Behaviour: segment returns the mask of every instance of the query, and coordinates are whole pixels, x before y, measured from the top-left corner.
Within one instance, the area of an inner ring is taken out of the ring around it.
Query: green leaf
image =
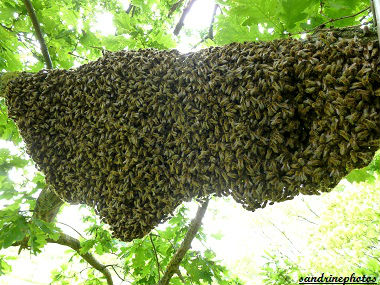
[[[40,229],[41,229],[43,233],[44,233],[50,238],[54,240],[58,240],[60,233],[59,229],[56,227],[54,223],[49,223],[39,219],[33,218],[32,217],[32,222]]]
[[[313,4],[309,2],[315,2],[315,1],[293,0],[282,0],[281,2],[283,10],[283,13],[280,14],[284,20],[287,28],[290,30],[294,28],[295,27],[297,22],[301,21],[306,19],[307,15],[308,14],[303,12],[308,6]]]
[[[372,183],[375,181],[375,177],[373,174],[367,173],[369,172],[365,169],[356,169],[352,171],[346,176],[346,178],[350,183],[354,183],[354,182],[358,183],[363,182]]]
[[[8,2],[5,2],[1,4],[0,11],[1,11],[0,16],[0,21],[7,21],[10,19],[14,18],[14,13],[19,12],[20,12],[17,6],[12,5]]]
[[[140,246],[136,249],[134,257],[132,261],[134,267],[136,268],[143,267],[141,266],[145,265],[145,253],[144,249]]]
[[[12,224],[9,224],[1,229],[0,234],[0,246],[3,248],[7,248],[17,241],[19,241],[23,240],[26,235],[28,226],[26,221],[24,217],[20,215]]]
[[[102,255],[104,252],[103,247],[101,243],[98,243],[95,248],[95,252],[100,255]]]
[[[6,261],[7,257],[4,257],[2,254],[0,257],[0,276],[3,275],[7,274],[8,273],[12,270],[12,268]]]
[[[80,253],[83,254],[87,253],[95,244],[97,242],[94,240],[84,240],[86,241],[81,241],[80,245],[81,243]]]

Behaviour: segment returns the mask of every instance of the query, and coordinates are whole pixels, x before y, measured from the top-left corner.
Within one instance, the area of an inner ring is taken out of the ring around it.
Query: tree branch
[[[41,51],[45,60],[47,68],[48,69],[52,69],[53,67],[51,59],[44,39],[40,28],[40,24],[39,23],[34,9],[32,4],[30,0],[23,0],[23,2],[28,12],[28,14],[31,19],[35,32],[37,39],[39,42],[41,47]]]
[[[37,199],[35,208],[33,216],[39,219],[43,220],[47,222],[52,222],[55,218],[59,210],[64,203],[55,193],[48,185],[42,190]],[[80,254],[80,241],[64,233],[61,233],[58,239],[59,240],[47,239],[47,243],[55,243],[66,246],[70,247],[74,250],[95,269],[102,273],[105,277],[108,285],[113,285],[112,275],[109,271],[106,266],[97,261],[95,257],[90,253]],[[22,249],[27,247],[28,237],[13,246],[20,245],[19,253]]]
[[[50,238],[46,239],[47,243],[53,243],[58,244],[69,247],[75,251],[86,261],[95,269],[102,273],[106,279],[108,285],[113,285],[112,275],[111,274],[106,265],[101,264],[92,254],[88,252],[84,254],[80,253],[81,246],[80,245],[80,241],[64,233],[60,233],[59,239],[55,240]],[[12,246],[18,246],[23,245],[24,241],[20,241],[12,244]]]
[[[46,186],[41,192],[38,197],[36,203],[33,213],[33,217],[37,218],[46,222],[51,222],[55,219],[58,212],[61,207],[64,203],[54,192],[49,186]],[[27,248],[27,244],[30,237],[25,237],[23,241],[21,242],[18,254],[24,249]]]
[[[174,30],[173,34],[177,36],[181,30],[184,24],[184,20],[187,15],[189,12],[193,4],[196,0],[189,0],[188,4],[186,6],[183,11],[181,16]]]
[[[48,222],[52,222],[55,218],[60,208],[64,203],[55,193],[52,189],[51,187],[47,186],[42,190],[37,199],[36,204],[34,211],[33,216],[44,221]]]
[[[89,59],[85,57],[78,55],[77,55],[72,52],[68,52],[68,54],[81,59],[84,60],[89,61]]]
[[[184,0],[180,0],[178,1],[172,5],[172,6],[168,14],[168,18],[169,17],[174,13],[177,8],[181,6]]]
[[[209,28],[208,35],[207,37],[212,40],[214,39],[213,28],[213,26],[215,19],[216,12],[218,8],[218,4],[216,4],[215,3],[214,8],[211,21]]]
[[[6,30],[13,33],[14,31],[10,28],[1,23],[0,22],[0,26],[4,28]]]
[[[293,35],[305,33],[310,33],[320,31],[324,29],[327,24],[341,20],[349,18],[355,17],[364,12],[371,9],[371,6],[368,6],[368,7],[354,14],[331,19],[313,28],[313,29],[301,31],[302,32],[293,33],[289,33],[290,36]]]
[[[125,282],[126,280],[120,276],[120,275],[116,269],[114,268],[117,267],[123,269],[122,267],[116,264],[112,264],[108,265],[105,265],[105,267],[111,267],[120,280],[124,281]]]
[[[318,224],[314,222],[309,220],[306,218],[302,216],[298,215],[296,216],[303,220],[312,224],[316,225]]]
[[[371,11],[373,19],[374,27],[378,26],[377,25],[377,17],[375,9],[374,2],[373,0],[369,1],[371,2]]]
[[[62,233],[61,234],[57,241],[52,239],[47,239],[47,242],[52,243],[54,243],[70,247],[74,250],[95,269],[102,273],[106,279],[108,285],[113,285],[112,275],[105,265],[101,264],[91,253],[80,254],[80,248],[81,248],[79,240],[76,239],[66,234]]]
[[[125,10],[126,14],[130,14],[131,10],[132,11],[131,15],[131,19],[134,15],[134,14],[136,6],[135,6],[131,3],[130,3],[126,11]]]
[[[126,11],[125,11],[128,15],[130,13],[134,6],[132,3],[130,3]]]
[[[195,217],[191,222],[187,233],[181,245],[171,259],[162,278],[157,285],[168,285],[171,278],[172,278],[173,274],[178,272],[179,266],[187,251],[190,249],[192,240],[193,240],[201,225],[202,219],[203,218],[207,208],[209,200],[203,202],[201,206],[199,206]]]
[[[208,34],[197,43],[193,46],[192,45],[192,50],[196,48],[202,43],[206,40],[209,39],[213,40],[214,38],[213,30],[213,26],[216,14],[217,8],[219,8],[221,12],[221,9],[218,4],[215,4],[213,13],[211,22],[209,28]]]
[[[177,268],[176,273],[177,275],[183,283],[184,284],[186,284],[186,282],[182,274],[179,269],[180,268]]]

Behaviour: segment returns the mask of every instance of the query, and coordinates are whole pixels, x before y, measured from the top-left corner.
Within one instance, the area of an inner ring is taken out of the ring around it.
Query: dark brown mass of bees
[[[230,195],[247,209],[252,210],[277,202],[290,199],[299,194],[316,194],[331,189],[351,170],[368,164],[379,146],[380,130],[380,77],[378,44],[374,42],[355,39],[337,39],[332,35],[322,35],[318,38],[301,41],[291,39],[268,42],[235,43],[220,47],[212,47],[195,53],[181,54],[175,50],[161,51],[152,49],[108,53],[102,58],[73,70],[42,71],[35,74],[24,73],[9,83],[6,92],[10,116],[16,120],[31,156],[60,197],[71,203],[83,203],[95,207],[97,212],[112,228],[114,236],[126,241],[144,236],[159,223],[166,219],[181,202],[213,194],[220,196]]]

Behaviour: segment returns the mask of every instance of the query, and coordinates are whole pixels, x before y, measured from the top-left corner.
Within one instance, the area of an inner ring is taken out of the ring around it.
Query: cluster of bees
[[[330,190],[351,170],[368,164],[379,146],[380,130],[380,74],[378,46],[376,42],[354,38],[342,39],[330,34],[307,40],[284,39],[267,42],[234,43],[221,47],[212,47],[194,53],[182,54],[175,50],[163,51],[152,49],[106,53],[104,57],[73,70],[44,70],[34,74],[24,73],[8,83],[6,95],[10,116],[15,119],[32,158],[61,198],[71,203],[84,203],[94,207],[99,215],[111,226],[114,236],[126,241],[142,237],[159,223],[167,219],[181,202],[197,197],[230,195],[247,209],[252,211],[270,204],[290,199],[299,194],[316,194]]]

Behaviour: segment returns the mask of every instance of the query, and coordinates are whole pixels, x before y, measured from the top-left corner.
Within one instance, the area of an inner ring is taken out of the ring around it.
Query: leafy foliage
[[[380,152],[377,152],[369,165],[361,169],[356,169],[350,172],[346,177],[347,180],[351,183],[358,182],[356,183],[365,182],[373,184],[374,183],[376,179],[376,175],[380,175]]]
[[[319,211],[318,222],[315,227],[310,227],[308,234],[308,245],[307,250],[303,251],[297,264],[290,262],[288,257],[283,255],[269,254],[266,259],[270,260],[262,267],[265,284],[288,284],[289,280],[297,281],[299,277],[314,276],[322,272],[338,276],[349,276],[354,273],[358,276],[364,275],[379,278],[380,256],[379,238],[380,234],[378,226],[380,222],[379,187],[379,176],[375,175],[374,181],[358,183],[354,182],[355,187],[349,184],[345,184],[344,191],[337,189],[330,193],[323,200],[325,207]],[[377,160],[377,155],[372,163]],[[295,273],[297,278],[293,277]]]
[[[186,215],[187,210],[184,206],[177,210],[175,215],[166,226],[164,229],[158,229],[142,239],[137,239],[129,243],[121,242],[112,238],[110,233],[105,226],[89,208],[89,210],[93,213],[82,218],[89,227],[85,230],[89,237],[81,239],[81,253],[85,253],[89,252],[98,255],[107,255],[112,268],[117,271],[122,278],[132,284],[156,284],[170,260],[186,234],[186,230],[190,222]],[[171,284],[184,284],[182,282],[196,284],[220,284],[224,285],[241,284],[239,279],[230,277],[227,269],[216,260],[214,252],[208,248],[202,251],[192,250],[188,251],[181,265],[179,274],[171,279]],[[79,280],[78,271],[71,271],[68,266],[62,266],[60,270],[56,270],[53,274],[53,284],[65,284],[67,279]],[[101,277],[92,269],[88,269],[86,278],[95,282],[90,284],[97,284]],[[198,240],[202,242],[207,241],[202,229],[198,234]],[[70,261],[79,257],[75,252]]]
[[[263,275],[263,281],[265,285],[288,285],[297,284],[298,277],[300,273],[299,267],[288,259],[287,257],[282,255],[281,253],[278,255],[267,252],[265,258],[267,262],[263,265],[261,275]]]
[[[286,36],[288,34],[294,34],[310,30],[332,19],[336,19],[343,16],[352,15],[369,6],[368,1],[360,0],[349,0],[351,1],[337,0],[322,1],[316,0],[307,1],[301,0],[243,0],[231,1],[219,0],[218,3],[222,6],[223,14],[218,15],[218,20],[216,24],[216,29],[215,42],[218,44],[225,44],[233,42],[239,42],[261,40],[270,40]],[[362,15],[357,16],[336,21],[328,25],[339,27],[353,25],[357,24]]]

